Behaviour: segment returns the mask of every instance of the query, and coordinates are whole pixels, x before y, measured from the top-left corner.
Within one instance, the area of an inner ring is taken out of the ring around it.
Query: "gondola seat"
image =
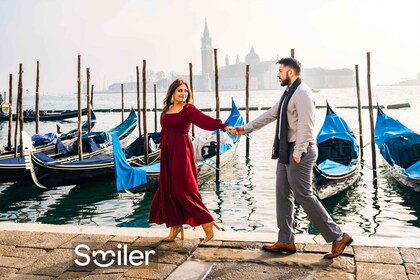
[[[323,162],[328,159],[343,165],[347,165],[351,163],[353,159],[353,154],[352,156],[353,148],[353,144],[349,141],[335,138],[337,139],[333,138],[318,144],[318,153],[317,164],[321,164]]]

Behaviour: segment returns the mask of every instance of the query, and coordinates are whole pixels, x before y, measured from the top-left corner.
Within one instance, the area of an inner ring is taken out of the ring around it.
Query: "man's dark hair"
[[[283,64],[284,66],[288,66],[292,68],[296,73],[298,75],[300,75],[301,69],[301,64],[297,59],[290,57],[285,57],[287,58],[283,58],[278,61],[277,60],[277,64]]]

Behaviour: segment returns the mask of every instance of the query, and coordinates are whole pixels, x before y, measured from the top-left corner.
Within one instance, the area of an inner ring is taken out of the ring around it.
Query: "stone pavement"
[[[204,233],[200,230],[186,230],[186,239],[173,242],[161,242],[161,238],[167,234],[167,229],[128,229],[124,228],[73,226],[65,225],[61,226],[29,224],[0,223],[0,279],[106,279],[215,279],[244,280],[251,276],[253,280],[262,279],[356,279],[360,280],[371,279],[401,279],[420,280],[420,242],[418,237],[414,237],[407,245],[401,240],[401,245],[394,242],[380,246],[381,240],[377,239],[363,240],[368,244],[359,244],[356,238],[353,246],[346,249],[343,255],[333,260],[323,260],[323,254],[329,250],[331,246],[316,240],[314,236],[298,236],[298,252],[290,255],[263,252],[260,248],[276,235],[244,234],[215,232],[215,239],[203,245],[198,237]],[[108,253],[103,260],[101,254],[94,254],[98,250],[115,252]],[[130,255],[139,257],[132,260],[140,265],[130,264]],[[76,245],[79,249],[76,255]],[[371,244],[377,246],[365,246]]]

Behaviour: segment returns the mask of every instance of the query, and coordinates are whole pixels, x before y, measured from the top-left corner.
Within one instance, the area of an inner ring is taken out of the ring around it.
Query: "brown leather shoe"
[[[342,238],[341,240],[337,240],[333,241],[332,248],[331,252],[328,253],[324,255],[324,258],[327,259],[331,259],[337,257],[342,254],[346,246],[350,246],[353,241],[353,239],[347,233],[343,233]]]
[[[296,245],[293,243],[288,243],[280,242],[280,241],[270,246],[269,245],[265,245],[261,248],[264,250],[270,252],[278,252],[295,253],[296,251]]]

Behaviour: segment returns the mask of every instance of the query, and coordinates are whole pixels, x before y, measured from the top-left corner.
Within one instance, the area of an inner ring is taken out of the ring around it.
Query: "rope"
[[[218,171],[222,170],[220,169],[222,168],[217,168],[217,167],[210,164],[205,161],[202,161],[202,163]],[[206,159],[211,161],[214,162],[214,160],[208,159]]]
[[[139,137],[138,136],[133,134],[134,133],[130,133],[129,136],[135,140]]]
[[[372,182],[382,178],[388,177],[387,176],[394,170],[391,168],[388,169],[384,171],[381,171],[380,174],[375,177],[371,180],[368,180],[364,179],[364,181],[368,182]],[[361,161],[361,166],[365,167],[370,170],[374,171],[378,171],[378,169],[375,169],[371,166],[365,163],[363,162],[365,161]]]
[[[369,142],[364,145],[363,148],[365,148],[372,143],[371,142],[370,140]]]

